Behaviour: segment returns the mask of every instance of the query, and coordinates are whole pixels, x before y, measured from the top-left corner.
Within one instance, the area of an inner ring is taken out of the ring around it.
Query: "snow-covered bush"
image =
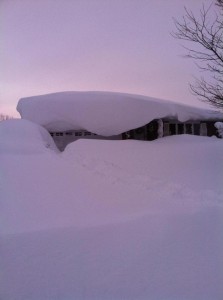
[[[217,122],[213,125],[217,128],[217,130],[219,137],[223,138],[223,122]]]

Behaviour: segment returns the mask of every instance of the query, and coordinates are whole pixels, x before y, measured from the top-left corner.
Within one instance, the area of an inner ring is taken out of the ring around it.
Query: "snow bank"
[[[56,155],[51,151],[44,151],[42,155],[15,155],[11,153],[1,153],[0,183],[1,197],[0,219],[1,223],[0,231],[1,253],[0,269],[2,274],[0,288],[1,300],[63,300],[67,299],[90,300],[136,300],[211,300],[221,300],[223,295],[223,264],[222,260],[223,246],[222,228],[223,224],[223,162],[222,158],[223,144],[222,139],[183,135],[163,138],[149,143],[141,141],[107,141],[81,140],[69,145],[63,153]]]
[[[176,118],[180,121],[194,120],[199,119],[223,119],[223,115],[219,113],[214,112],[184,105],[158,99],[142,96],[129,94],[108,92],[62,92],[57,93],[31,97],[20,99],[17,108],[22,118],[32,121],[45,127],[46,129],[54,131],[62,131],[76,129],[84,129],[97,134],[105,136],[116,135],[131,129],[139,127],[155,119],[168,117],[172,117]]]
[[[1,295],[3,300],[124,300],[212,300],[222,300],[223,291],[222,284],[222,252],[223,248],[222,231],[222,212],[215,209],[209,209],[195,214],[174,216],[170,215],[156,216],[150,215],[132,221],[85,229],[75,228],[65,228],[61,229],[7,236],[1,239],[1,270],[4,275],[1,280]]]
[[[57,152],[57,148],[54,142],[47,130],[42,127],[27,120],[14,119],[0,122],[0,153],[21,154],[26,154],[30,153],[37,154],[35,153],[46,151],[47,149],[51,149]]]

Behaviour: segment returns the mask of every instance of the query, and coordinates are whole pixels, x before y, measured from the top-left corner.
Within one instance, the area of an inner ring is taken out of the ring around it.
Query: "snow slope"
[[[57,148],[52,138],[46,129],[38,125],[27,120],[12,119],[0,123],[0,153],[17,154],[31,154],[44,152],[48,149],[55,151],[57,151]]]
[[[222,282],[223,278],[223,237],[222,233],[223,219],[223,162],[222,158],[223,144],[222,139],[183,135],[164,138],[152,142],[134,141],[112,141],[80,140],[69,145],[63,153],[53,152],[46,148],[41,153],[31,152],[27,155],[19,151],[12,152],[7,139],[2,139],[1,164],[0,174],[1,208],[0,212],[1,228],[0,268],[1,272],[0,294],[1,300],[46,300],[107,299],[194,300],[221,300],[223,296]],[[18,142],[12,133],[10,138]]]
[[[172,117],[176,118],[180,121],[194,120],[199,119],[223,119],[223,114],[171,102],[154,98],[144,96],[129,94],[109,92],[61,92],[57,93],[30,97],[20,99],[17,108],[22,118],[32,121],[43,126],[47,129],[53,131],[77,130],[84,129],[97,134],[105,136],[116,135],[131,129],[139,127],[148,123],[154,119],[168,117]]]

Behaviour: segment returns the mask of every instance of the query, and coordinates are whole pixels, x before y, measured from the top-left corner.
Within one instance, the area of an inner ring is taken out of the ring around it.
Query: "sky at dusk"
[[[193,62],[182,57],[185,52],[180,41],[174,39],[170,34],[174,29],[173,16],[180,19],[184,13],[184,5],[197,13],[203,2],[208,6],[213,1],[209,0],[37,0],[0,0],[0,59],[1,63],[0,80],[0,113],[6,113],[16,116],[16,106],[19,98],[54,92],[67,91],[114,91],[146,95],[204,107],[189,91],[188,83],[192,81],[194,76],[199,76],[198,70]]]

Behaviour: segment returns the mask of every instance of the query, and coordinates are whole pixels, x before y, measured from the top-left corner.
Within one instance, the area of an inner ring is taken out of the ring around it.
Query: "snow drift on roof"
[[[215,112],[158,99],[144,96],[129,94],[109,92],[61,92],[51,94],[22,98],[17,105],[17,109],[23,119],[29,120],[43,126],[50,131],[60,131],[84,129],[97,134],[107,136],[119,134],[128,130],[142,126],[148,123],[154,119],[167,117],[171,118],[175,118],[183,122],[188,120],[205,119],[223,119],[223,115]]]

